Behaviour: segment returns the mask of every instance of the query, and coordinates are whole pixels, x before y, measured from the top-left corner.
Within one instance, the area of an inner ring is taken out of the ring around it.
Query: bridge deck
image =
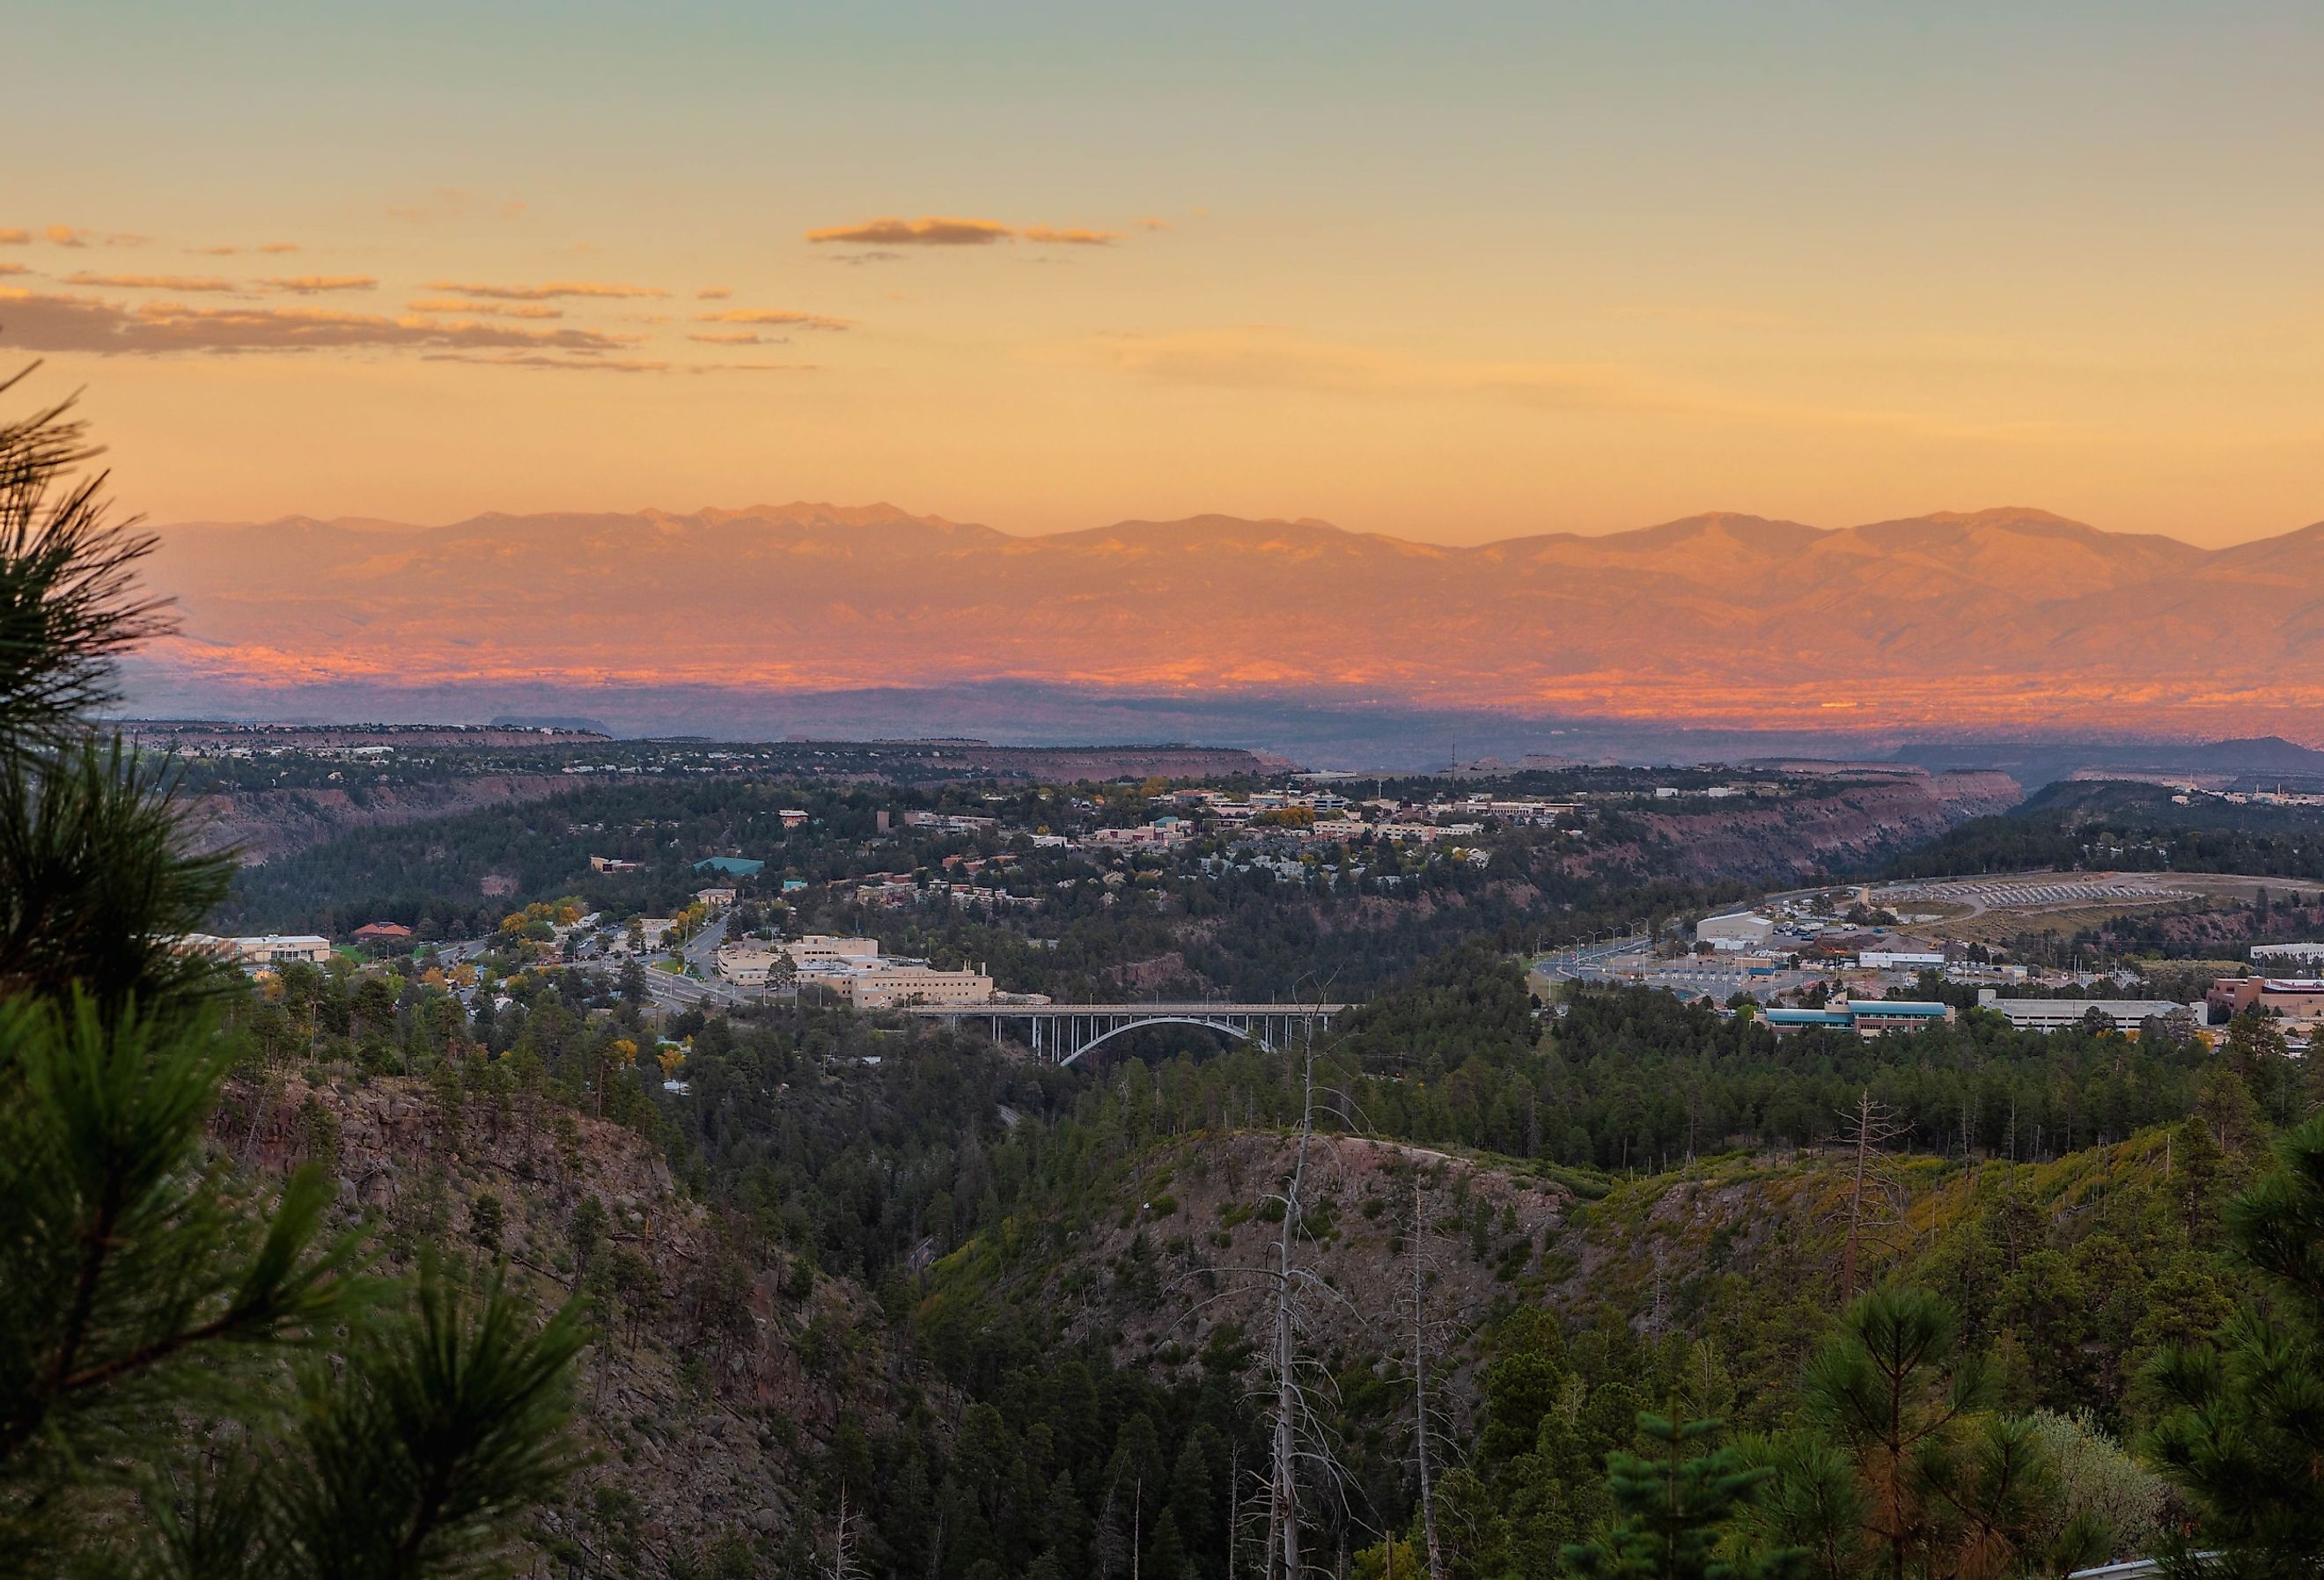
[[[928,1017],[982,1016],[1146,1016],[1172,1015],[1280,1017],[1333,1016],[1346,1012],[1346,1004],[1249,1003],[1194,1001],[1167,1003],[1033,1004],[1009,1003],[899,1006],[902,1012]]]

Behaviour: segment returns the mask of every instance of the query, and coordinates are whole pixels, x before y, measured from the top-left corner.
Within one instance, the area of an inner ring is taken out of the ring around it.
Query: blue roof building
[[[1842,1030],[1853,1030],[1853,1019],[1846,1010],[1770,1008],[1759,1012],[1758,1018],[1778,1031],[1812,1027],[1825,1027]]]
[[[1758,1014],[1778,1035],[1816,1027],[1849,1030],[1867,1038],[1951,1023],[1956,1016],[1952,1007],[1941,1002],[1867,1000],[1839,1002],[1825,1009],[1766,1009]]]
[[[714,856],[696,862],[693,870],[697,873],[711,871],[726,876],[742,877],[755,876],[766,865],[763,861],[728,856]]]

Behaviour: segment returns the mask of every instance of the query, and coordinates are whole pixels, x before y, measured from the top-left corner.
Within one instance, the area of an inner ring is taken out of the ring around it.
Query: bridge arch
[[[1165,1015],[1133,1020],[1110,1029],[1091,1039],[1057,1061],[1061,1067],[1069,1066],[1106,1041],[1130,1031],[1151,1026],[1171,1024],[1198,1027],[1254,1043],[1263,1050],[1272,1051],[1271,1045],[1253,1029],[1220,1021],[1190,1016]]]

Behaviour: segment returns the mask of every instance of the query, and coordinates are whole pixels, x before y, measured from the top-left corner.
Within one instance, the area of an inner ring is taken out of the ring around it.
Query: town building
[[[1086,845],[1106,848],[1166,848],[1180,843],[1187,837],[1186,827],[1176,817],[1166,817],[1142,827],[1098,828],[1088,834]]]
[[[750,989],[762,989],[776,976],[779,964],[788,961],[788,954],[779,945],[764,940],[746,939],[722,944],[715,953],[715,968],[719,975],[734,985]]]
[[[799,938],[779,944],[801,967],[822,965],[857,963],[880,959],[880,947],[876,939],[824,935],[807,935]]]
[[[633,933],[641,939],[642,950],[650,952],[663,947],[669,935],[674,932],[678,925],[675,917],[641,918]],[[628,952],[632,929],[624,926],[609,947],[617,952]]]
[[[1759,1016],[1778,1036],[1812,1028],[1849,1030],[1862,1038],[1875,1038],[1900,1032],[1910,1033],[1935,1026],[1951,1024],[1957,1017],[1951,1006],[1941,1003],[1885,1000],[1840,1001],[1821,1009],[1770,1009],[1759,1012]]]
[[[766,865],[763,861],[727,855],[706,857],[692,864],[696,873],[712,872],[723,876],[740,878],[755,876]]]
[[[857,1009],[888,1008],[906,1003],[936,1005],[990,1003],[993,996],[992,979],[982,971],[941,971],[923,962],[883,959],[874,964],[857,965],[844,970],[814,977],[836,989]]]
[[[372,922],[355,929],[351,937],[358,944],[377,945],[393,945],[409,943],[412,937],[411,929],[390,922]]]
[[[727,941],[719,947],[715,956],[717,974],[738,987],[763,988],[777,973],[779,961],[788,961],[798,975],[821,980],[881,962],[878,942],[872,938],[809,935],[792,940],[744,938]]]
[[[2214,1022],[2223,1021],[2251,1009],[2259,1009],[2288,1022],[2286,1029],[2308,1035],[2324,1021],[2324,980],[2303,978],[2273,978],[2250,977],[2216,979],[2205,997]]]
[[[2144,1021],[2179,1019],[2191,1028],[2199,1019],[2190,1006],[2172,1001],[2099,999],[2009,998],[1990,988],[1979,990],[1978,1008],[2002,1014],[2015,1030],[2050,1032],[2084,1025],[2093,1010],[2107,1018],[2118,1029],[2135,1038]]]
[[[1703,919],[1695,924],[1695,937],[1700,941],[1706,941],[1721,949],[1757,948],[1766,946],[1774,936],[1776,925],[1768,918],[1749,912],[1734,912]]]
[[[234,958],[245,967],[269,966],[294,962],[320,964],[329,959],[333,951],[328,938],[313,935],[260,935],[231,938],[222,941],[232,947]]]

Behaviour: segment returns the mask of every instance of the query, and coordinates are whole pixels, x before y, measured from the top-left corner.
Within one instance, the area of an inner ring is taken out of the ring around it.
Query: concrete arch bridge
[[[1001,1039],[1004,1029],[1022,1024],[1025,1039],[1038,1058],[1065,1067],[1118,1036],[1144,1026],[1188,1024],[1272,1049],[1286,1046],[1309,1030],[1324,1030],[1351,1006],[1336,1003],[1291,1004],[1198,1002],[1093,1004],[1039,1004],[998,1003],[905,1007],[900,1012],[953,1026],[984,1024],[996,1042]]]

